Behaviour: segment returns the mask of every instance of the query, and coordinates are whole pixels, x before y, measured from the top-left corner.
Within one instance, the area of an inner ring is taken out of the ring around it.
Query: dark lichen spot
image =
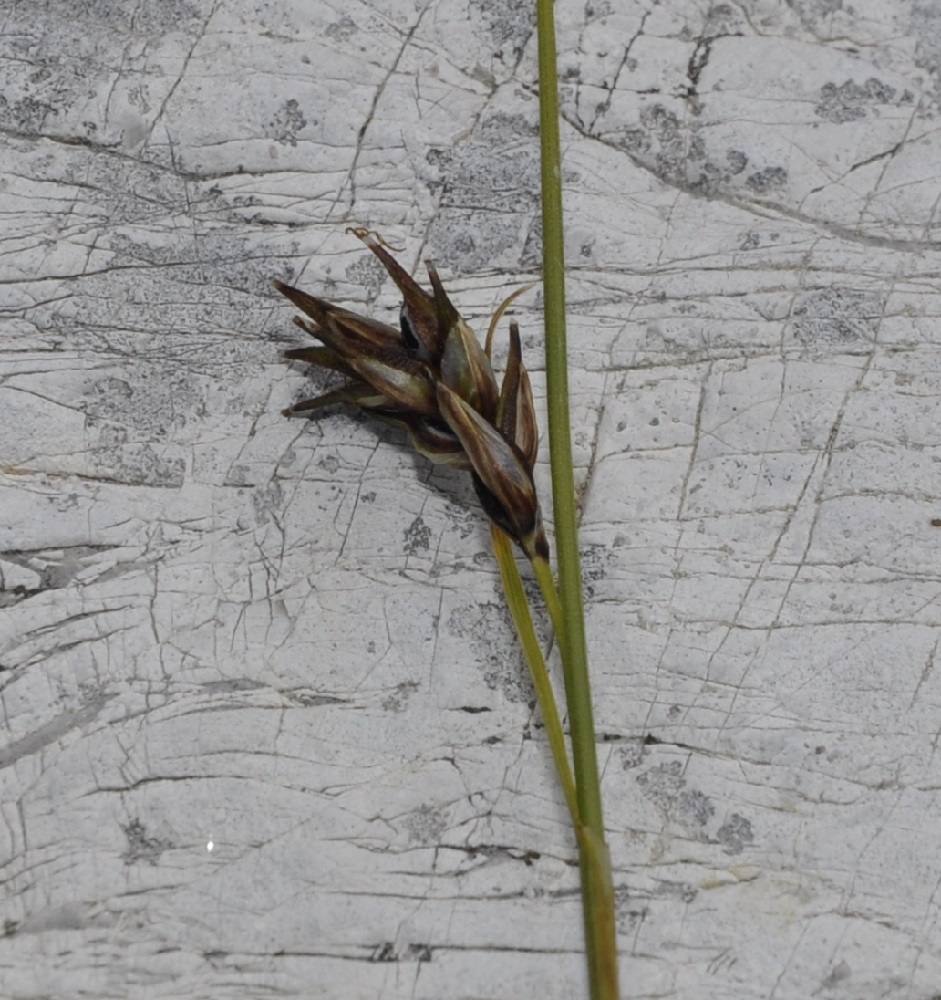
[[[404,532],[405,542],[405,550],[408,555],[415,555],[422,551],[428,551],[430,547],[431,535],[431,530],[420,515],[414,520]]]
[[[415,810],[405,821],[405,826],[408,833],[409,841],[425,844],[438,843],[447,826],[447,821],[439,808],[428,805],[424,805]]]
[[[860,85],[849,79],[839,86],[829,82],[821,88],[819,101],[815,109],[816,115],[832,123],[838,124],[859,120],[877,112],[875,106],[891,103],[895,98],[897,91],[875,78],[870,78]]]
[[[746,179],[746,184],[755,194],[764,194],[781,188],[786,184],[788,177],[787,171],[780,167],[770,167],[752,174]]]
[[[874,339],[883,310],[881,297],[873,292],[842,287],[835,287],[810,291],[799,297],[792,310],[792,334],[797,341],[804,345],[850,347],[861,343],[868,344]]]
[[[367,299],[372,300],[376,298],[386,278],[386,272],[379,260],[372,256],[361,255],[345,269],[345,276],[353,284],[363,286],[366,291]]]
[[[339,20],[327,26],[324,33],[328,37],[341,42],[349,41],[356,33],[357,29],[355,22],[347,15],[343,15]]]
[[[676,805],[677,815],[694,826],[705,827],[715,813],[715,808],[710,799],[701,792],[695,789],[683,791],[677,798]]]
[[[733,813],[716,832],[716,838],[724,847],[726,853],[732,855],[741,853],[745,846],[754,842],[754,834],[752,826],[749,820],[737,813]]]
[[[715,813],[715,808],[710,798],[698,790],[688,788],[686,780],[682,775],[682,765],[680,761],[672,761],[667,764],[658,765],[639,775],[636,780],[644,795],[652,801],[671,818],[692,829],[698,839],[704,839],[703,830]]]
[[[128,846],[123,856],[125,864],[129,865],[141,861],[146,861],[152,865],[156,865],[163,851],[172,846],[169,841],[156,837],[148,836],[145,826],[140,820],[135,818],[122,828],[127,838]]]
[[[514,636],[510,616],[504,603],[484,602],[454,609],[449,616],[447,626],[449,632],[468,641],[472,653],[483,666],[483,680],[490,690],[500,690],[508,701],[516,703],[528,701],[533,695],[531,683]],[[542,623],[541,618],[537,623],[537,629]]]
[[[744,171],[748,163],[748,155],[742,151],[736,150],[729,150],[726,155],[726,159],[730,174],[735,175],[739,174]]]
[[[616,750],[621,763],[622,769],[626,770],[631,769],[639,765],[643,760],[646,754],[646,748],[645,741],[641,738],[635,738]]]
[[[387,711],[400,712],[404,710],[410,695],[418,689],[418,683],[413,681],[409,681],[398,684],[394,693],[385,698],[382,703],[382,708]],[[376,650],[373,648],[372,653]]]
[[[298,133],[306,127],[308,122],[301,109],[298,101],[291,97],[281,106],[268,125],[268,135],[279,143],[296,147]]]
[[[264,524],[276,519],[284,504],[283,490],[280,483],[276,481],[254,489],[252,496],[252,501],[255,517],[258,524]]]

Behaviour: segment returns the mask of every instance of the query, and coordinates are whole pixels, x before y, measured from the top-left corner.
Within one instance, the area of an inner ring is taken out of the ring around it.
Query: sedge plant
[[[537,0],[543,227],[543,274],[548,422],[558,585],[550,565],[550,551],[533,478],[539,435],[529,376],[523,363],[519,331],[515,322],[509,326],[509,352],[499,386],[490,361],[494,332],[513,295],[496,311],[483,346],[450,300],[433,265],[428,263],[431,292],[424,289],[399,265],[380,236],[365,229],[350,229],[382,263],[403,297],[398,327],[348,311],[279,281],[276,286],[304,315],[294,322],[319,343],[286,351],[283,357],[340,373],[346,380],[337,387],[290,407],[285,414],[311,416],[334,404],[349,404],[406,430],[416,448],[431,461],[467,471],[491,526],[492,541],[506,599],[531,675],[551,753],[578,847],[590,1000],[619,1000],[613,887],[604,830],[587,659],[576,516],[568,395],[558,94],[552,0]],[[568,747],[553,685],[513,550],[514,543],[530,564],[552,622],[561,656],[569,734]]]

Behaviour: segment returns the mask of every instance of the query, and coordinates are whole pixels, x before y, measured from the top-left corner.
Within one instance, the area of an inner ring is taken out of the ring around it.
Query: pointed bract
[[[511,444],[490,424],[458,395],[446,386],[438,384],[437,393],[441,414],[463,445],[475,473],[493,500],[493,506],[487,512],[523,549],[530,558],[543,551],[545,539],[535,487],[524,457],[515,444]]]
[[[302,321],[300,325],[312,336],[326,344],[342,357],[363,350],[382,350],[393,347],[406,349],[400,331],[389,325],[357,314],[305,293],[293,287],[275,280],[276,288],[316,323],[314,327]]]
[[[410,358],[402,352],[390,352],[372,357],[355,357],[348,360],[350,368],[373,387],[403,407],[424,415],[437,415],[436,394],[427,370],[422,363]]]
[[[291,416],[304,414],[333,405],[344,403],[355,405],[368,410],[391,408],[395,405],[393,401],[368,385],[353,383],[336,388],[313,398],[301,401],[283,411],[285,415]]]
[[[281,354],[285,360],[298,361],[351,375],[351,370],[334,351],[326,347],[305,347],[285,350]]]
[[[411,335],[422,350],[425,360],[437,365],[443,345],[439,333],[438,317],[434,298],[417,284],[408,273],[368,231],[354,229],[353,234],[363,241],[383,265],[403,296],[402,315],[403,328],[407,324],[407,332],[403,329],[403,335]]]
[[[497,424],[506,439],[515,443],[524,457],[528,471],[532,472],[538,452],[538,430],[530,380],[527,371],[522,365],[521,346],[518,325],[513,321],[510,326],[510,345],[496,417]]]
[[[488,420],[494,419],[498,398],[496,380],[489,360],[470,328],[454,307],[444,290],[433,264],[426,262],[434,291],[444,346],[440,364],[441,381]]]
[[[408,351],[399,330],[387,324],[332,306],[326,320],[318,330],[316,336],[344,358],[362,352],[379,352],[396,349],[404,354]]]

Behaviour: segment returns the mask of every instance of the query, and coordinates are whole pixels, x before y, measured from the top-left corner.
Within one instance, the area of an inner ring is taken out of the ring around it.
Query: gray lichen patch
[[[929,71],[934,79],[936,99],[941,99],[941,9],[935,0],[915,0],[911,8],[909,32],[915,41],[915,61],[917,65]]]
[[[742,853],[746,847],[754,842],[755,837],[751,822],[739,813],[732,813],[716,832],[716,839],[723,845],[726,852],[731,855],[736,855]]]
[[[439,842],[442,835],[447,828],[447,819],[443,811],[439,808],[426,804],[418,808],[406,818],[405,823],[409,841],[413,843],[426,844],[435,844]]]
[[[152,865],[156,865],[164,851],[172,847],[172,843],[168,839],[151,835],[143,823],[139,818],[135,818],[122,828],[127,839],[127,847],[123,856],[125,864],[129,865],[144,861]]]
[[[267,134],[278,142],[289,146],[296,147],[298,134],[308,125],[308,120],[305,116],[296,98],[288,98],[279,108],[267,126]]]
[[[471,0],[471,7],[486,25],[494,48],[495,57],[510,61],[518,58],[534,30],[532,12],[526,4],[513,3],[506,0]]]
[[[339,42],[346,42],[354,38],[357,33],[358,29],[354,20],[345,13],[339,19],[333,22],[326,27],[325,32],[326,36]]]
[[[416,555],[429,550],[431,538],[431,529],[420,515],[407,528],[404,533],[405,543],[404,547],[407,555]]]
[[[90,473],[101,480],[130,485],[177,488],[183,485],[185,479],[186,459],[177,449],[159,451],[150,444],[122,440],[106,433],[99,437],[89,456]]]
[[[472,138],[440,162],[442,173],[441,209],[429,233],[430,254],[438,263],[460,272],[471,272],[494,266],[504,252],[512,248],[519,250],[528,233],[539,198],[538,132],[532,120],[525,115],[496,112],[486,119]]]
[[[510,615],[505,605],[492,602],[484,602],[476,605],[465,605],[454,609],[448,618],[447,627],[451,633],[465,640],[467,645],[482,668],[486,685],[492,690],[499,690],[510,702],[526,702],[533,696],[531,685],[519,649],[514,640]]]
[[[798,297],[791,312],[790,334],[803,346],[824,350],[851,350],[868,349],[875,338],[884,310],[881,295],[872,291],[842,287],[832,287],[807,292]]]
[[[92,385],[85,397],[86,428],[90,451],[89,460],[97,475],[118,482],[152,486],[177,487],[183,484],[187,460],[182,445],[171,443],[173,435],[184,427],[201,408],[202,395],[190,373],[176,366],[152,370],[150,379],[139,369],[128,373],[127,379],[110,376]]]
[[[368,301],[374,300],[378,295],[387,278],[385,269],[376,257],[369,255],[360,255],[345,270],[345,276],[350,283],[362,288]],[[394,312],[389,312],[388,315],[375,317],[391,325],[396,325],[397,317]]]
[[[381,705],[384,710],[398,713],[406,710],[410,696],[420,689],[418,683],[413,681],[403,681],[396,685],[396,689],[382,700]]]
[[[111,375],[91,386],[85,396],[85,412],[87,421],[96,424],[105,422],[122,427],[148,440],[164,442],[175,431],[182,429],[201,408],[204,396],[196,376],[180,364],[154,365],[140,364],[126,373],[125,378]]]
[[[146,135],[150,128],[126,128],[130,121],[159,108],[174,78],[165,70],[198,38],[212,9],[212,3],[175,0],[131,6],[118,2],[50,2],[41,5],[41,15],[34,7],[14,4],[4,14],[4,60],[0,61],[0,123],[5,131],[30,135],[56,135],[94,147],[113,148],[122,145],[127,131]],[[136,145],[137,136],[128,145]]]
[[[655,101],[642,106],[638,124],[613,131],[609,137],[612,143],[653,168],[657,174],[672,183],[706,192],[728,190],[739,187],[743,181],[749,191],[762,196],[783,186],[787,179],[787,170],[779,165],[773,164],[746,172],[751,156],[737,145],[724,145],[712,135],[706,116],[689,116],[678,100],[671,103]]]
[[[871,76],[861,85],[849,79],[839,86],[832,83],[825,84],[820,92],[820,99],[814,111],[820,117],[837,124],[852,121],[856,121],[878,113],[879,106],[892,103],[896,95],[896,89]]]
[[[871,55],[880,29],[894,35],[896,21],[860,18],[844,5],[824,27],[816,4],[808,0],[806,17],[781,16],[794,27],[792,37],[770,38],[743,17],[721,17],[729,26],[717,31],[710,15],[727,4],[699,9],[695,18],[658,18],[655,31],[649,16],[632,39],[615,43],[587,13],[579,39],[586,54],[578,60],[578,77],[563,97],[569,118],[590,135],[627,155],[629,177],[635,168],[653,174],[665,184],[707,195],[729,195],[745,208],[756,201],[784,206],[805,215],[880,234],[886,228],[901,236],[933,214],[938,195],[937,179],[924,168],[936,159],[934,130],[922,124],[934,100],[924,85],[938,86],[938,74],[911,74],[902,55],[905,43],[898,40],[877,57]],[[857,47],[836,48],[819,44],[820,38],[854,40]],[[939,64],[928,37],[924,38],[925,66]],[[848,178],[866,167],[872,176]],[[622,53],[620,62],[609,50]]]
[[[721,844],[726,854],[739,854],[755,840],[751,822],[739,813],[732,813],[714,832],[710,832],[717,810],[712,798],[698,789],[690,787],[685,776],[683,763],[677,759],[655,765],[638,774],[635,780],[644,796],[655,804],[669,820],[681,824],[698,841]]]
[[[764,195],[785,187],[788,177],[787,171],[783,167],[776,166],[764,169],[748,175],[745,182],[749,189],[759,195]]]

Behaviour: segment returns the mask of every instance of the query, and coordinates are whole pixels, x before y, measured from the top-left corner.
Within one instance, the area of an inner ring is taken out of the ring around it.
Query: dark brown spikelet
[[[530,382],[522,362],[519,330],[511,323],[509,355],[502,385],[498,388],[488,355],[449,298],[432,263],[427,263],[433,294],[422,289],[395,260],[378,237],[364,229],[352,230],[382,263],[403,296],[399,328],[351,312],[276,280],[275,287],[305,315],[294,322],[321,345],[286,350],[283,357],[341,373],[348,382],[316,397],[296,403],[286,414],[315,414],[324,407],[340,404],[352,405],[407,430],[417,450],[432,461],[470,471],[480,503],[489,518],[515,540],[530,559],[549,556],[533,476],[539,437]]]

